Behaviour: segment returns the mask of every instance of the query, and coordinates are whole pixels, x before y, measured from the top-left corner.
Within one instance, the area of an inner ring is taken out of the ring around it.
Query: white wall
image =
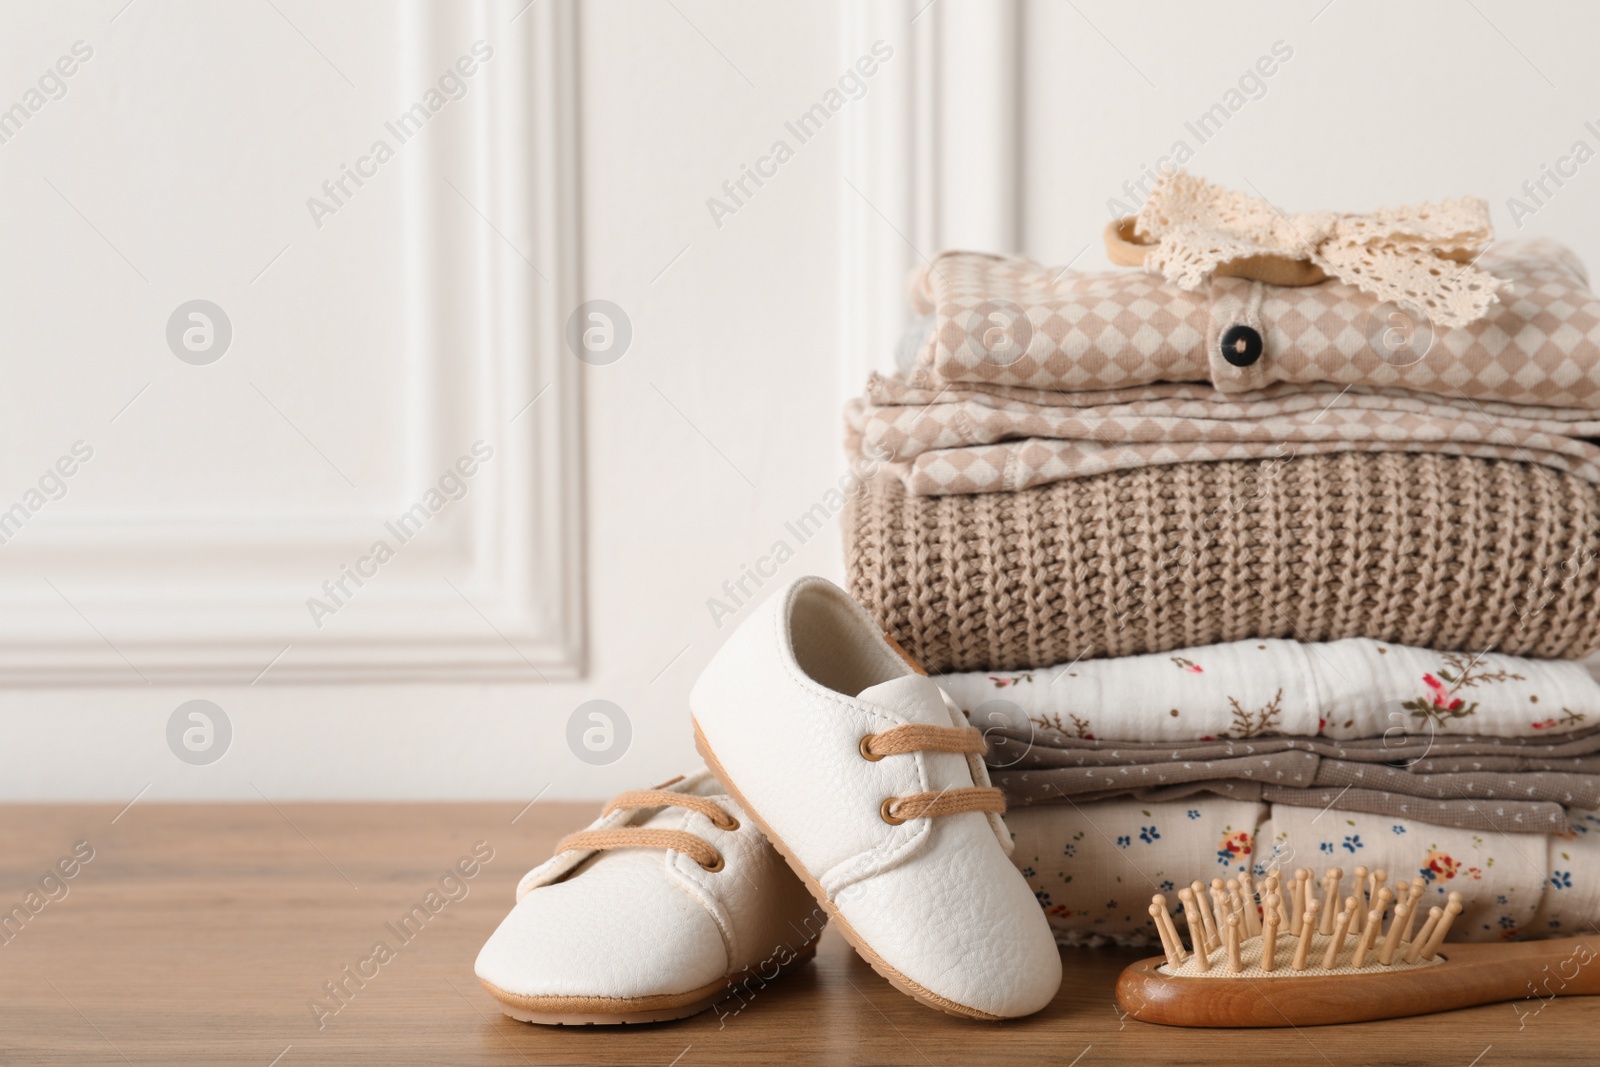
[[[1025,250],[1036,257],[1063,263],[1091,245],[1078,267],[1102,270],[1107,264],[1096,233],[1107,219],[1106,201],[1183,138],[1195,152],[1188,170],[1249,192],[1253,186],[1283,210],[1360,210],[1468,195],[1489,200],[1499,238],[1542,233],[1569,242],[1592,267],[1600,265],[1600,164],[1585,166],[1541,207],[1518,228],[1506,203],[1581,139],[1600,152],[1600,73],[1589,54],[1600,9],[1574,0],[1530,4],[1491,0],[1391,3],[1338,0],[1229,4],[1180,14],[1176,6],[1141,4],[1067,4],[1029,0],[1024,5]],[[1278,41],[1294,53],[1215,135],[1203,144],[1184,127],[1225,94]]]
[[[377,796],[594,796],[671,776],[693,761],[684,696],[720,638],[705,604],[840,475],[838,275],[839,134],[827,128],[719,229],[705,203],[839,77],[837,24],[829,7],[743,18],[739,5],[583,4],[577,25],[581,162],[582,297],[615,301],[633,322],[632,348],[611,366],[585,366],[560,353],[582,384],[584,530],[585,678],[564,683],[459,680],[448,683],[274,685],[300,645],[256,684],[148,685],[129,672],[113,686],[10,689],[0,693],[0,796],[97,798],[212,797]],[[407,374],[393,365],[408,323],[397,311],[405,184],[375,182],[317,231],[302,201],[409,96],[380,3],[342,10],[280,1],[284,14],[361,88],[353,90],[270,6],[140,3],[111,23],[117,4],[4,15],[2,93],[19,92],[74,39],[92,40],[95,56],[0,154],[8,214],[4,320],[27,338],[4,357],[19,388],[5,391],[7,445],[0,459],[0,498],[20,494],[84,424],[99,429],[147,378],[157,382],[108,432],[68,494],[0,550],[0,570],[17,585],[49,578],[75,601],[94,576],[20,557],[19,550],[70,534],[38,527],[54,511],[130,525],[129,510],[252,510],[271,523],[288,511],[347,508],[350,490],[248,387],[253,380],[351,477],[376,513],[397,514],[472,437],[462,433],[435,459],[405,461],[417,417],[406,405]],[[166,352],[160,330],[179,298],[222,290],[237,329],[233,350],[210,368],[188,367]],[[602,771],[574,759],[565,740],[569,712],[596,697],[621,705],[635,728],[629,753]],[[166,720],[181,702],[199,697],[225,709],[235,736],[220,762],[189,767],[167,750]],[[434,566],[410,545],[320,633],[302,625],[306,644],[343,624],[392,582]],[[316,557],[281,578],[300,603],[381,527],[358,526],[351,550]],[[544,285],[445,189],[444,224],[489,236],[491,254],[535,292]],[[837,533],[830,529],[783,569],[840,573]],[[471,365],[449,349],[417,355],[426,394]],[[47,175],[153,280],[146,284],[42,182]],[[453,178],[451,146],[418,141],[385,169],[423,160]],[[487,31],[509,34],[551,5],[545,0],[511,26],[521,2],[495,6]],[[438,40],[415,67],[441,70],[472,41]],[[99,627],[139,668],[138,626]],[[287,241],[295,245],[252,289],[248,279]],[[184,221],[197,197],[205,224]],[[442,524],[419,539],[449,543]],[[234,372],[220,384],[191,372]],[[210,411],[214,393],[233,407]]]
[[[1295,54],[1197,154],[1191,170],[1265,193],[1285,208],[1365,207],[1471,193],[1491,199],[1502,234],[1516,233],[1505,200],[1581,138],[1600,149],[1594,73],[1581,52],[1600,20],[1586,5],[1535,18],[1515,5],[1261,4],[1214,13],[1133,4],[898,0],[868,5],[599,0],[430,5],[219,4],[115,0],[0,9],[0,107],[18,99],[76,39],[95,55],[0,151],[5,390],[0,390],[0,508],[18,498],[74,439],[95,433],[96,458],[0,552],[0,798],[189,798],[597,796],[678,773],[693,762],[684,697],[723,635],[706,602],[781,539],[797,551],[781,574],[841,574],[837,530],[800,545],[784,524],[818,501],[843,471],[838,406],[896,332],[903,269],[946,242],[1020,247],[1043,258],[1097,268],[1107,203],[1279,39]],[[302,603],[483,432],[506,435],[486,474],[319,631]],[[320,230],[303,201],[479,36],[499,49],[477,82]],[[236,347],[208,368],[182,364],[165,348],[164,322],[179,301],[210,293],[234,318]],[[1585,168],[1524,224],[1600,259],[1600,165]],[[632,320],[632,347],[609,366],[581,365],[561,343],[566,314],[587,298],[614,301]],[[631,747],[615,764],[592,768],[568,749],[568,716],[591,699],[615,701],[633,722]],[[168,717],[191,698],[222,706],[234,732],[223,759],[192,767],[168,750]],[[786,128],[879,39],[894,49],[854,99],[803,145]],[[782,138],[794,156],[718,225],[706,202]],[[509,423],[525,399],[552,382],[533,414]]]

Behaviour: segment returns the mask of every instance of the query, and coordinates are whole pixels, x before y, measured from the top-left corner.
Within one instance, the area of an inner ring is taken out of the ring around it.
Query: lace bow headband
[[[1493,239],[1488,204],[1479,198],[1463,198],[1359,214],[1316,212],[1285,214],[1266,202],[1179,171],[1160,178],[1138,215],[1113,221],[1104,237],[1113,262],[1157,272],[1187,291],[1197,289],[1212,275],[1250,278],[1278,285],[1311,285],[1334,277],[1378,298],[1412,308],[1443,326],[1464,326],[1484,316],[1505,283],[1475,266],[1477,256]]]

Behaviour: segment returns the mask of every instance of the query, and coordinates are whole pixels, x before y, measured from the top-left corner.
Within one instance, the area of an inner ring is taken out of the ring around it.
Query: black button
[[[1233,325],[1222,335],[1220,346],[1222,356],[1230,364],[1237,367],[1248,367],[1257,362],[1263,352],[1263,340],[1258,331],[1248,325]]]

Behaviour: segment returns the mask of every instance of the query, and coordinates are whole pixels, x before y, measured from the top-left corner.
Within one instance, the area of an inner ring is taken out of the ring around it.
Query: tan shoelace
[[[860,740],[859,750],[863,758],[874,762],[887,756],[923,751],[981,754],[987,749],[981,732],[975,728],[950,727],[920,724],[906,724],[880,733],[867,735]],[[999,788],[988,787],[968,787],[918,793],[903,797],[887,797],[880,806],[880,815],[885,823],[897,825],[911,819],[977,811],[1003,813],[1006,805]]]
[[[724,860],[714,847],[698,835],[686,831],[633,827],[580,831],[562,839],[555,848],[558,853],[570,850],[603,850],[634,847],[667,849],[680,852],[693,859],[708,871],[714,873],[723,869]],[[730,832],[739,828],[739,821],[714,801],[707,798],[658,789],[629,791],[618,795],[605,808],[602,815],[608,815],[616,811],[665,807],[683,808],[704,815],[719,829]]]

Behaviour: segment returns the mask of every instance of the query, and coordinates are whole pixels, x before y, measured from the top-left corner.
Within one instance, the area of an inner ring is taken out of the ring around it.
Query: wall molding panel
[[[409,487],[394,503],[344,514],[219,516],[213,520],[160,512],[158,504],[134,514],[38,516],[8,552],[4,594],[12,609],[0,618],[0,686],[336,683],[374,681],[552,681],[579,677],[585,667],[580,366],[565,345],[565,320],[580,298],[577,31],[573,0],[544,0],[519,12],[523,0],[440,5],[409,0],[396,9],[401,53],[397,99],[412,98],[475,40],[491,41],[496,56],[482,70],[495,89],[474,88],[451,106],[450,122],[430,126],[427,150],[408,150],[403,164],[404,292],[394,298],[406,320],[406,350],[394,357],[407,400],[402,439],[395,442],[391,482]],[[315,627],[305,601],[364,552],[386,529],[478,440],[495,449],[462,498],[443,510],[334,616]]]
[[[857,395],[869,371],[891,369],[893,351],[906,325],[905,278],[911,267],[949,246],[1009,252],[1021,247],[1021,81],[1023,56],[1019,5],[1013,0],[898,0],[881,4],[841,4],[842,58],[848,64],[880,38],[895,47],[895,59],[883,69],[884,85],[874,84],[866,107],[852,113],[842,158],[842,300],[844,396]]]

